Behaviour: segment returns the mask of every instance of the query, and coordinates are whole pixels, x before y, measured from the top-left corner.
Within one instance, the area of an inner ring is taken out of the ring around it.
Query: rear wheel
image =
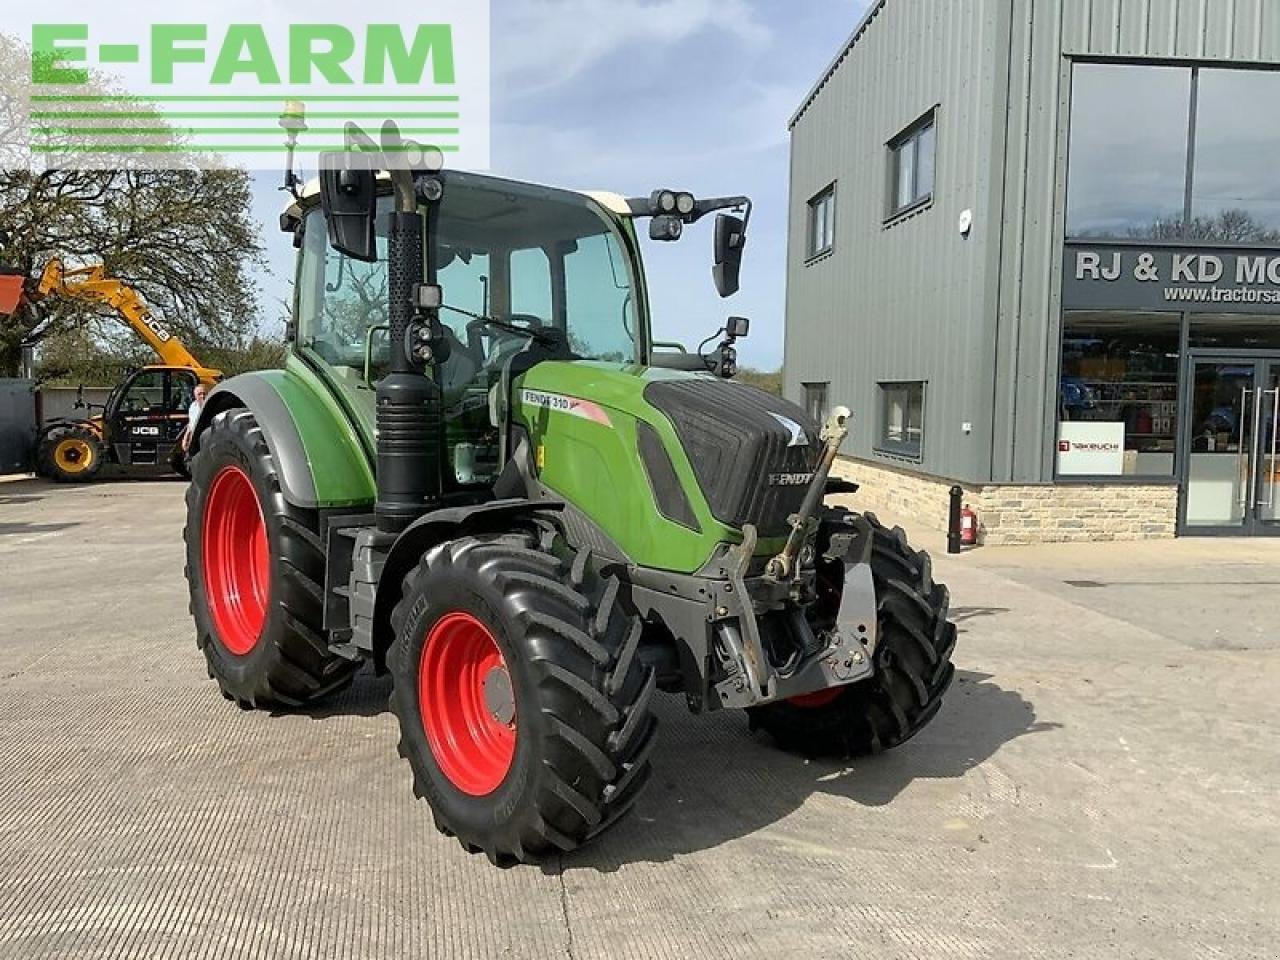
[[[586,554],[575,554],[549,530],[464,537],[432,548],[404,581],[402,598],[392,616],[396,639],[387,662],[395,680],[391,705],[400,722],[400,751],[412,768],[415,793],[430,803],[438,829],[457,838],[468,852],[484,851],[495,865],[508,866],[572,850],[610,825],[629,809],[646,781],[656,725],[649,708],[655,685],[654,673],[637,656],[641,623],[623,610],[617,581],[594,572]]]
[[[105,456],[105,450],[97,434],[86,427],[75,425],[56,427],[41,442],[37,455],[37,465],[39,473],[56,481],[66,483],[91,481],[100,472]]]
[[[851,686],[833,688],[748,710],[750,726],[768,731],[782,747],[810,755],[846,757],[880,752],[906,742],[928,723],[937,712],[955,671],[950,661],[956,638],[956,626],[948,621],[949,595],[946,587],[933,581],[930,557],[926,553],[911,549],[902,528],[887,529],[873,514],[866,514],[874,535],[871,562],[878,612],[877,644],[874,653],[875,675]],[[827,523],[838,527],[848,515],[848,511],[832,510]]]
[[[251,412],[239,408],[219,415],[204,434],[199,452],[190,460],[192,481],[187,493],[188,518],[185,532],[190,609],[197,625],[197,642],[223,694],[246,708],[274,705],[299,706],[315,700],[347,684],[359,664],[331,654],[322,631],[324,560],[316,513],[291,506],[283,499],[273,458]]]

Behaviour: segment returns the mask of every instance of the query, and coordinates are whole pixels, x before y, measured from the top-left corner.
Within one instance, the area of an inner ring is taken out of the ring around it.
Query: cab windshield
[[[439,279],[447,306],[440,312],[450,343],[450,359],[439,372],[447,395],[477,385],[541,330],[556,331],[567,352],[578,358],[634,364],[641,355],[635,281],[626,244],[617,226],[587,198],[568,192],[459,173],[449,174],[438,223]],[[329,247],[322,213],[317,207],[308,214],[299,280],[297,313],[299,343],[341,374],[376,380],[384,372],[390,349],[386,336],[387,226],[392,200],[381,198],[377,225],[379,262],[370,264],[348,259]]]

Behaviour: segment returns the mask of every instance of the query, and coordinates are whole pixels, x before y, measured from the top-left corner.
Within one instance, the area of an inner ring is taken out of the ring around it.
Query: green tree
[[[742,382],[779,396],[782,396],[782,370],[766,371],[750,368],[741,368],[735,378]]]
[[[29,120],[21,86],[30,75],[29,51],[20,44],[0,34],[0,139],[0,211],[0,263],[35,277],[50,258],[58,257],[72,267],[102,262],[109,274],[136,286],[165,325],[190,343],[244,344],[255,332],[257,293],[251,273],[263,263],[261,238],[250,212],[251,195],[248,175],[239,169],[199,170],[189,163],[184,169],[32,169],[21,147]],[[0,318],[0,377],[17,372],[23,340],[38,340],[84,327],[94,317],[81,306],[48,301]],[[113,89],[95,76],[93,89],[99,92]],[[160,120],[146,121],[153,129]]]

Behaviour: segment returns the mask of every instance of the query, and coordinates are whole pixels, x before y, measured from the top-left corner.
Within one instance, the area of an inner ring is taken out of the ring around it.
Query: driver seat
[[[468,387],[474,385],[478,374],[482,368],[482,362],[474,356],[453,330],[448,325],[443,325],[444,339],[449,348],[449,355],[447,360],[439,366],[440,385],[444,404],[446,409],[456,404]]]

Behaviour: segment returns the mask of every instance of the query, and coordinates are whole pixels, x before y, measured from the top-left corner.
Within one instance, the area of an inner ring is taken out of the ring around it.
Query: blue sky
[[[866,9],[867,0],[804,0],[794,3],[760,0],[492,0],[492,173],[572,188],[613,190],[628,195],[646,195],[656,187],[686,188],[700,195],[748,194],[755,202],[741,293],[725,302],[716,295],[711,280],[711,221],[693,227],[679,244],[644,244],[657,337],[697,342],[715,330],[730,313],[752,317],[752,336],[739,347],[743,364],[773,369],[782,363],[788,169],[787,120]],[[277,300],[287,297],[294,250],[275,225],[282,202],[277,174],[257,174],[254,211],[262,220],[271,272],[262,281],[264,318],[279,316]]]

